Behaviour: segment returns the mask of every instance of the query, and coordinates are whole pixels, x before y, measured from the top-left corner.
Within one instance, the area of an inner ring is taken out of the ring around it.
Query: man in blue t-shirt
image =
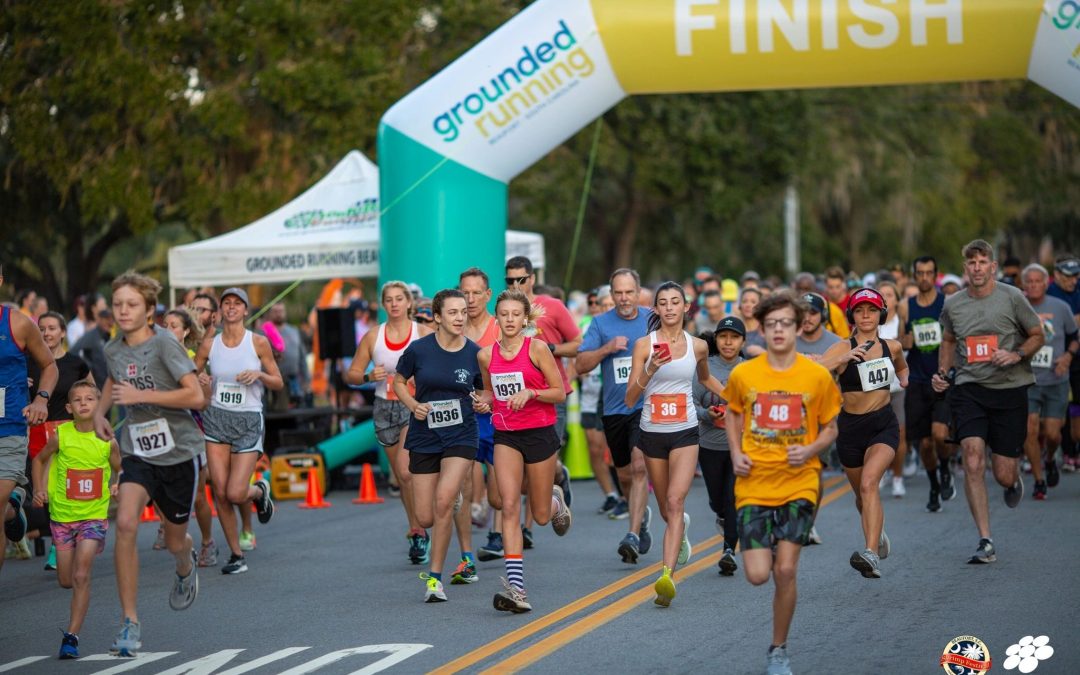
[[[1070,253],[1057,258],[1053,275],[1054,279],[1047,289],[1047,295],[1063,300],[1070,306],[1076,321],[1080,323],[1080,268],[1080,258]],[[1066,446],[1067,454],[1063,469],[1068,472],[1080,471],[1080,417],[1080,358],[1072,360],[1069,379],[1072,397],[1072,402],[1069,407],[1071,446]]]
[[[635,270],[620,267],[610,277],[611,293],[616,308],[594,317],[587,330],[576,359],[576,370],[583,375],[599,365],[602,369],[603,393],[603,427],[623,494],[627,496],[608,517],[615,519],[629,518],[629,530],[617,548],[624,562],[636,563],[639,555],[647,553],[651,546],[649,527],[652,512],[648,507],[648,490],[644,456],[638,446],[639,425],[642,405],[640,399],[634,408],[628,408],[624,401],[630,372],[634,342],[647,334],[647,322],[652,310],[639,306],[640,278]]]

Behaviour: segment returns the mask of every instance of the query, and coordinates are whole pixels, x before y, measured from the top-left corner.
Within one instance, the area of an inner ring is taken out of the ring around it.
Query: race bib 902
[[[928,349],[939,347],[941,342],[942,331],[940,323],[936,321],[929,321],[931,322],[916,323],[912,325],[913,340],[916,347]]]

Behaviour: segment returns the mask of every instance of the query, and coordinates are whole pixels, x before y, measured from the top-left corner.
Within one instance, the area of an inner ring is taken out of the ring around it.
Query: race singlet
[[[991,361],[993,353],[998,349],[998,337],[995,335],[985,335],[983,336],[970,336],[966,338],[967,354],[967,363],[979,363]]]
[[[858,364],[857,369],[863,391],[871,391],[888,387],[892,384],[895,374],[894,366],[891,358],[883,357]]]
[[[632,357],[620,357],[613,359],[614,376],[616,384],[628,384],[632,365]]]
[[[433,401],[429,402],[431,409],[427,417],[427,421],[429,429],[434,429],[462,424],[463,420],[460,400],[456,399]]]
[[[651,408],[651,422],[657,424],[673,424],[687,422],[686,395],[675,393],[677,394],[654,394],[649,397]]]
[[[102,495],[103,469],[99,468],[84,470],[68,468],[66,472],[66,495],[68,499],[78,501],[90,501],[100,499]]]
[[[753,409],[754,420],[757,427],[770,430],[783,431],[798,430],[802,425],[802,398],[800,394],[766,393],[758,393]]]
[[[1045,345],[1032,356],[1031,365],[1034,368],[1048,369],[1052,367],[1053,359],[1053,346]]]
[[[939,347],[941,342],[942,331],[940,323],[936,321],[930,322],[912,324],[913,339],[915,346],[920,348],[931,349]]]
[[[520,371],[497,373],[491,375],[492,388],[494,397],[499,400],[504,402],[510,399],[511,397],[525,388],[524,374]]]
[[[135,455],[143,457],[155,457],[166,453],[173,449],[175,445],[168,423],[162,417],[148,422],[133,424],[129,427],[129,431]]]

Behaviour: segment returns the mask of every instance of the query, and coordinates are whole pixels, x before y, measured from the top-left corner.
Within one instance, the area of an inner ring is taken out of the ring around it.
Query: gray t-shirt
[[[695,375],[693,382],[693,396],[697,412],[699,424],[699,447],[704,450],[730,450],[725,428],[715,426],[708,413],[708,407],[726,402],[716,396],[702,385]],[[726,386],[731,372],[737,364],[743,361],[743,357],[737,357],[734,362],[728,363],[718,354],[709,356],[707,361],[710,373]]]
[[[125,456],[134,455],[151,465],[172,465],[190,460],[205,449],[205,439],[190,411],[150,405],[141,404],[128,407],[124,426],[117,431],[121,454]],[[172,333],[156,326],[154,337],[132,348],[126,343],[122,334],[108,343],[105,348],[109,375],[114,382],[127,382],[141,390],[173,391],[180,388],[179,380],[186,375],[195,373],[195,366],[186,351]]]
[[[1041,321],[1020,290],[1007,284],[995,282],[992,294],[981,298],[972,297],[967,291],[956,292],[946,299],[940,321],[945,332],[953,335],[956,340],[956,354],[957,384],[975,383],[991,389],[1005,389],[1034,384],[1030,354],[1016,364],[1008,367],[999,367],[990,362],[995,343],[998,350],[1015,351],[1026,339],[1030,331],[1041,325]],[[974,353],[970,355],[976,362],[969,361],[969,344]]]
[[[803,337],[801,333],[797,336],[796,347],[796,353],[804,355],[822,355],[834,344],[842,340],[837,335],[828,330],[823,330],[822,335],[819,339],[813,342],[806,341]]]
[[[1056,360],[1064,354],[1066,335],[1077,332],[1076,320],[1068,304],[1058,298],[1046,295],[1039,304],[1032,304],[1032,307],[1041,320],[1047,344],[1032,357],[1032,368],[1037,386],[1057,385],[1069,380],[1068,372],[1063,376],[1058,376],[1053,370]]]

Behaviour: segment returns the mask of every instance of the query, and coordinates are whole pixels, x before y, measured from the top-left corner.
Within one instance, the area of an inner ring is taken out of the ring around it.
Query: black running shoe
[[[567,506],[571,506],[572,500],[571,483],[569,473],[565,465],[561,465],[561,471],[557,472],[555,482],[563,491],[564,501]]]
[[[222,574],[227,575],[233,575],[247,572],[248,570],[244,556],[240,556],[232,554],[228,562],[221,569]]]
[[[981,538],[975,554],[969,559],[968,564],[988,564],[996,561],[996,551],[991,539]]]
[[[725,576],[729,577],[734,575],[738,568],[738,566],[732,549],[726,547],[719,561],[719,572],[720,576]]]
[[[271,495],[270,484],[264,479],[259,479],[255,484],[262,491],[262,496],[256,500],[257,516],[260,523],[265,524],[269,522],[274,513],[274,504]]]
[[[1056,461],[1052,458],[1047,460],[1045,464],[1046,478],[1046,485],[1051,488],[1056,487],[1058,484],[1060,479],[1060,475]]]
[[[1010,508],[1015,508],[1020,502],[1024,494],[1024,485],[1022,477],[1018,476],[1016,483],[1012,486],[1004,490],[1004,500],[1006,505]]]
[[[939,492],[931,489],[929,496],[929,500],[926,507],[926,510],[931,513],[938,513],[941,509],[941,502]]]
[[[956,491],[953,480],[953,475],[947,460],[940,464],[939,469],[940,496],[943,501],[951,501],[956,495]]]
[[[5,535],[9,542],[20,542],[24,537],[27,530],[27,520],[24,505],[26,493],[22,487],[14,487],[9,498],[9,502],[15,512],[15,517],[11,520],[6,521],[4,524]]]
[[[534,541],[533,534],[529,528],[522,526],[521,530],[522,534],[523,549],[532,549],[534,546]]]

